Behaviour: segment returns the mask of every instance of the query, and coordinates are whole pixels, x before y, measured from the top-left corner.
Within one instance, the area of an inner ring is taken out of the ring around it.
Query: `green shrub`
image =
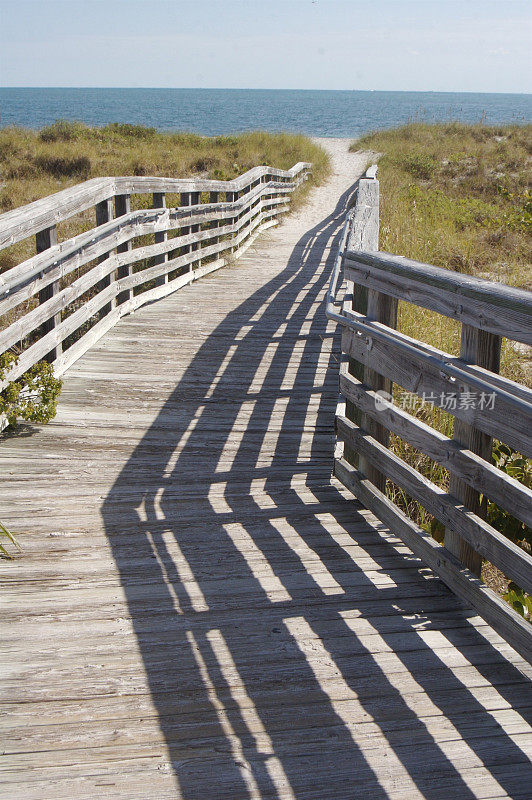
[[[45,423],[55,417],[58,397],[63,383],[54,377],[51,365],[44,361],[39,361],[15,381],[11,381],[0,393],[0,415],[6,417],[10,425],[15,426],[20,419],[30,422]],[[19,357],[10,351],[0,355],[0,380],[3,381],[19,361]]]
[[[101,130],[102,134],[110,133],[120,137],[126,137],[136,139],[153,139],[157,134],[156,128],[124,123],[118,123],[114,122],[104,126]]]
[[[522,616],[531,621],[532,617],[532,597],[524,592],[517,584],[510,582],[508,586],[508,591],[503,596],[506,601]]]
[[[398,166],[415,178],[422,180],[427,180],[431,179],[435,171],[437,164],[435,160],[432,156],[425,153],[416,153],[412,154],[406,154],[398,156],[395,160]]]
[[[492,458],[495,465],[508,475],[521,483],[528,489],[532,489],[532,461],[528,459],[501,442],[495,442],[492,453]],[[532,530],[519,520],[490,501],[488,501],[488,521],[515,543],[528,552],[532,552]]]
[[[44,142],[59,142],[74,141],[87,133],[89,129],[82,122],[63,120],[59,119],[49,126],[42,128],[39,134],[40,140]]]
[[[73,157],[72,158],[47,155],[38,155],[34,161],[35,165],[41,170],[58,178],[74,176],[81,178],[85,178],[89,176],[91,168],[91,163],[89,158],[85,156]]]

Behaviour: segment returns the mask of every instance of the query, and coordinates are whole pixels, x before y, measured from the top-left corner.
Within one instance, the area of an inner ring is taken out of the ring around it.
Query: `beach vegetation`
[[[293,194],[293,208],[303,202],[311,185],[321,183],[330,171],[329,157],[325,150],[305,136],[285,133],[254,132],[212,137],[186,132],[162,132],[150,127],[121,123],[113,123],[100,127],[92,127],[76,121],[60,120],[38,131],[15,127],[0,128],[0,214],[52,194],[87,179],[108,176],[163,176],[171,178],[186,178],[194,176],[224,181],[233,179],[255,166],[262,164],[287,170],[299,161],[313,162],[311,179]],[[34,241],[26,241],[0,251],[0,273],[34,254]],[[62,240],[93,227],[93,215],[88,211],[60,224],[58,232]],[[147,195],[133,195],[132,210],[150,206],[151,198]],[[179,204],[178,195],[168,195],[168,204]]]

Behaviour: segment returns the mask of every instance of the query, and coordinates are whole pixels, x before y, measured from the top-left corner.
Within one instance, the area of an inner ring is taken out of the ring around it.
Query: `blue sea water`
[[[390,127],[416,119],[427,121],[457,120],[474,123],[482,120],[489,124],[530,122],[532,118],[532,95],[515,94],[355,91],[203,89],[69,88],[0,88],[0,127],[12,125],[39,128],[58,119],[79,120],[91,125],[102,125],[112,122],[124,122],[152,126],[162,130],[191,131],[209,135],[255,130],[299,132],[314,136],[335,137],[354,137],[370,130]]]

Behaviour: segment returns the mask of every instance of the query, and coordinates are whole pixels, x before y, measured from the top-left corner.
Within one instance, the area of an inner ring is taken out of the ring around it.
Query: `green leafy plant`
[[[424,153],[415,153],[413,154],[402,154],[396,158],[397,165],[405,171],[414,177],[423,180],[429,180],[433,175],[437,165],[435,160],[430,154]]]
[[[39,361],[16,380],[8,382],[6,387],[0,392],[0,414],[7,418],[9,425],[15,426],[20,419],[30,422],[45,423],[51,420],[55,416],[58,397],[63,383],[54,376],[51,365],[44,361]],[[4,381],[19,361],[19,355],[9,351],[0,355],[0,381]]]
[[[532,597],[524,592],[517,584],[510,582],[508,586],[508,591],[503,596],[506,601],[522,616],[527,619],[530,620],[532,616]]]
[[[10,531],[0,522],[0,537],[4,537],[8,539],[16,548],[21,549],[19,543]],[[4,545],[0,541],[0,558],[12,559],[13,557],[11,553],[6,549]]]
[[[495,441],[492,453],[492,458],[495,465],[508,475],[523,484],[528,488],[532,488],[532,461],[526,458],[505,444]],[[490,501],[487,502],[488,521],[510,539],[528,552],[532,552],[532,530],[519,520]]]

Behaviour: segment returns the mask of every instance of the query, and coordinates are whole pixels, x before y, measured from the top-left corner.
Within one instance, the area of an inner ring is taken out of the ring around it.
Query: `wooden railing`
[[[244,252],[261,230],[276,224],[281,214],[287,211],[291,193],[310,174],[311,164],[300,162],[288,171],[260,166],[229,182],[199,179],[171,179],[160,177],[125,177],[93,179],[0,216],[0,251],[35,235],[35,254],[0,275],[0,354],[13,348],[20,354],[19,361],[0,384],[0,390],[21,376],[40,359],[49,360],[58,376],[123,316],[149,301],[160,298],[221,267]],[[69,218],[95,207],[95,227],[58,243],[57,226]],[[131,195],[151,195],[151,207],[131,211]],[[166,194],[178,195],[176,207],[166,208]]]
[[[355,206],[347,218],[331,284],[327,310],[328,316],[341,324],[343,359],[340,377],[341,398],[336,415],[337,444],[334,475],[405,542],[457,594],[466,600],[524,657],[532,661],[532,625],[479,579],[483,558],[492,563],[526,592],[532,592],[532,556],[485,521],[485,498],[532,527],[532,491],[492,464],[492,439],[499,440],[525,456],[532,456],[532,391],[498,374],[501,337],[527,344],[532,344],[532,293],[378,251],[379,213],[379,190],[375,166],[358,183]],[[462,328],[460,357],[456,357],[396,331],[398,299],[460,321]],[[389,449],[390,431],[450,472],[450,487],[446,492]],[[449,412],[454,418],[454,437],[447,437],[412,415],[398,402],[400,389]],[[446,526],[443,546],[417,524],[391,499],[390,481]],[[341,269],[347,286],[341,308],[335,308],[335,294]]]

